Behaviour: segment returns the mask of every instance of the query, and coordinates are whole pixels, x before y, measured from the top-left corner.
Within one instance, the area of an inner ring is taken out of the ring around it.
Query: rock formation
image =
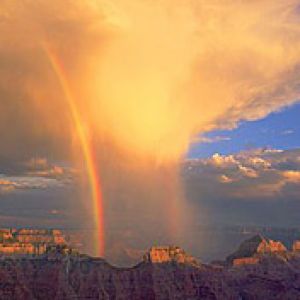
[[[166,246],[164,247],[152,247],[147,254],[144,255],[144,260],[145,262],[158,263],[165,263],[174,262],[184,264],[197,265],[199,264],[195,258],[185,253],[185,251],[178,247],[174,246]]]
[[[287,249],[280,241],[276,241],[269,239],[265,238],[261,235],[257,235],[243,242],[238,249],[238,250],[226,258],[228,263],[232,263],[233,265],[248,264],[256,264],[263,255],[268,254],[275,254],[286,253]]]
[[[50,229],[0,229],[0,255],[39,255],[47,253],[49,251],[53,251],[56,249],[67,251],[68,248],[66,240],[63,234],[60,230]]]
[[[26,257],[16,256],[0,258],[0,299],[19,300],[61,300],[65,299],[136,300],[198,300],[261,299],[265,300],[272,299],[300,299],[300,252],[289,252],[283,261],[278,254],[284,248],[276,242],[272,243],[259,235],[242,244],[236,254],[251,255],[262,255],[264,259],[258,259],[254,265],[250,263],[246,264],[217,266],[201,264],[178,247],[152,247],[144,257],[142,262],[131,268],[115,268],[102,259],[76,254],[71,255],[67,253],[62,254],[58,252]],[[246,259],[250,262],[253,257],[247,256],[234,259]]]
[[[242,258],[237,258],[233,259],[232,263],[234,266],[247,265],[253,265],[257,264],[260,260],[260,258],[258,257],[240,257]]]
[[[263,261],[259,261],[255,266],[251,265],[235,267],[230,266],[222,267],[217,267],[206,265],[193,265],[168,259],[157,262],[153,260],[146,260],[131,268],[117,268],[110,265],[103,260],[79,255],[62,255],[58,254],[52,256],[44,255],[31,258],[7,258],[0,260],[0,299],[30,300],[39,299],[45,300],[80,299],[89,299],[142,300],[165,300],[172,299],[185,300],[208,299],[212,300],[241,299],[300,299],[300,256],[295,256],[286,263],[267,255]],[[152,253],[161,250],[156,248],[148,253],[146,257]]]
[[[295,240],[297,241],[294,241],[292,248],[293,251],[299,251],[300,253],[300,240]]]

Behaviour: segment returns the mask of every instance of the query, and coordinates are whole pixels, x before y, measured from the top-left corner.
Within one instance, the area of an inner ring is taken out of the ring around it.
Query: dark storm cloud
[[[0,181],[0,195],[22,190],[48,189],[60,187],[70,184],[74,184],[74,183],[78,177],[78,172],[72,168],[66,166],[58,165],[51,163],[44,158],[31,158],[30,160],[21,162],[15,161],[13,164],[9,163],[5,167],[1,166]]]

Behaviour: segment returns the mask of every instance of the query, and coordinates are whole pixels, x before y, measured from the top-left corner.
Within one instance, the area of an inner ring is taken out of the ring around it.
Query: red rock
[[[146,262],[157,263],[166,263],[173,262],[191,264],[198,264],[198,263],[195,258],[185,253],[181,248],[174,246],[165,246],[161,247],[152,247],[149,251],[144,257],[144,261]]]
[[[227,262],[232,263],[235,259],[248,258],[256,257],[267,254],[278,254],[283,253],[287,251],[286,247],[280,242],[265,238],[260,235],[257,235],[243,242],[240,246],[236,252],[227,257]],[[249,262],[253,261],[250,258]],[[248,260],[244,260],[245,263]]]
[[[44,254],[50,249],[54,249],[58,246],[65,249],[67,244],[65,238],[63,234],[60,230],[40,229],[0,229],[0,235],[1,239],[0,246],[0,254],[5,255],[29,255],[37,255]]]
[[[293,242],[292,250],[295,251],[300,251],[300,241],[298,240],[297,240]]]
[[[231,263],[235,266],[245,265],[258,264],[260,260],[258,259],[260,258],[250,257],[247,257],[243,258],[239,258],[233,259],[233,263]]]
[[[300,299],[300,278],[298,271],[300,264],[300,258],[295,257],[286,264],[275,260],[260,262],[256,265],[242,266],[234,269],[230,266],[216,269],[209,266],[203,266],[199,267],[184,263],[178,263],[172,259],[172,263],[154,263],[150,261],[145,261],[132,268],[119,268],[113,267],[101,259],[95,259],[84,256],[57,256],[51,258],[47,256],[39,257],[32,259],[8,259],[0,260],[0,299],[28,300],[35,299],[51,300],[74,299],[91,299],[140,300],[187,299],[191,300],[206,299],[216,300],[237,299]],[[161,252],[159,248],[154,251]]]

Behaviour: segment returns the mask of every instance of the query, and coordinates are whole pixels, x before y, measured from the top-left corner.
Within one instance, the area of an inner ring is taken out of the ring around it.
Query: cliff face
[[[115,268],[101,259],[78,256],[49,255],[30,259],[10,259],[0,260],[0,299],[18,299],[27,300],[41,299],[45,300],[78,299],[150,300],[185,299],[218,299],[222,300],[231,299],[300,299],[300,258],[296,255],[290,258],[287,264],[272,257],[266,259],[255,265],[251,265],[235,267],[217,267],[202,265],[197,266],[174,261],[170,262],[156,263],[145,261],[132,268],[126,269]]]
[[[66,251],[71,249],[68,248],[66,240],[63,234],[60,230],[48,229],[16,229],[13,228],[9,229],[0,229],[0,255],[39,255],[44,254],[54,248],[58,247],[66,249]]]
[[[292,248],[293,251],[298,251],[296,252],[300,251],[300,240],[295,240],[297,241],[294,241]]]
[[[286,253],[287,249],[280,241],[276,241],[262,237],[261,235],[257,235],[243,242],[240,246],[236,252],[227,257],[227,262],[235,265],[246,264],[249,262],[249,264],[254,264],[258,262],[259,258],[264,255],[277,254]]]
[[[268,250],[270,242],[259,236],[257,236],[244,242],[235,254],[233,264],[215,265],[205,265],[198,262],[178,247],[153,247],[145,254],[142,262],[134,267],[125,269],[113,267],[104,260],[76,254],[72,255],[54,252],[34,257],[30,256],[23,257],[16,255],[0,258],[0,299],[15,300],[40,300],[87,299],[120,300],[165,300],[172,299],[185,300],[208,299],[212,300],[255,299],[300,299],[300,252],[294,251],[277,252],[283,248],[275,242],[274,253]],[[249,255],[239,257],[238,254]],[[254,257],[248,254],[254,252]]]
[[[174,246],[166,246],[164,247],[152,247],[146,255],[144,255],[144,260],[145,262],[158,263],[167,263],[174,262],[183,264],[194,265],[199,265],[199,264],[196,259],[189,255],[185,253],[185,251],[178,247]]]

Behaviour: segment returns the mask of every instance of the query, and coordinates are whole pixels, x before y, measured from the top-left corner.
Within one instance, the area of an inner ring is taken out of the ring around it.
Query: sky
[[[231,130],[216,130],[200,136],[191,145],[187,157],[190,158],[203,158],[211,156],[215,153],[226,155],[249,149],[261,148],[280,149],[284,150],[291,149],[300,148],[300,124],[299,120],[300,114],[300,104],[296,104],[291,106],[270,114],[266,117],[260,120],[249,122],[240,122],[236,128]]]
[[[228,130],[218,130],[199,135],[190,146],[183,169],[183,177],[185,181],[187,197],[199,205],[199,216],[203,210],[209,216],[209,220],[203,216],[204,222],[210,223],[213,218],[213,224],[238,224],[255,226],[300,227],[299,218],[300,172],[300,142],[300,125],[299,121],[300,111],[300,104],[296,103],[272,113],[261,119],[253,121],[241,121],[235,128]]]
[[[256,212],[265,212],[271,222],[277,220],[283,226],[298,226],[299,171],[299,142],[300,56],[300,0],[263,0],[259,1],[211,0],[157,0],[153,1],[139,0],[52,0],[2,0],[0,11],[0,226],[27,226],[94,229],[90,252],[98,256],[129,242],[132,248],[142,244],[148,246],[157,243],[186,244],[186,233],[205,223],[265,223],[266,218]]]

